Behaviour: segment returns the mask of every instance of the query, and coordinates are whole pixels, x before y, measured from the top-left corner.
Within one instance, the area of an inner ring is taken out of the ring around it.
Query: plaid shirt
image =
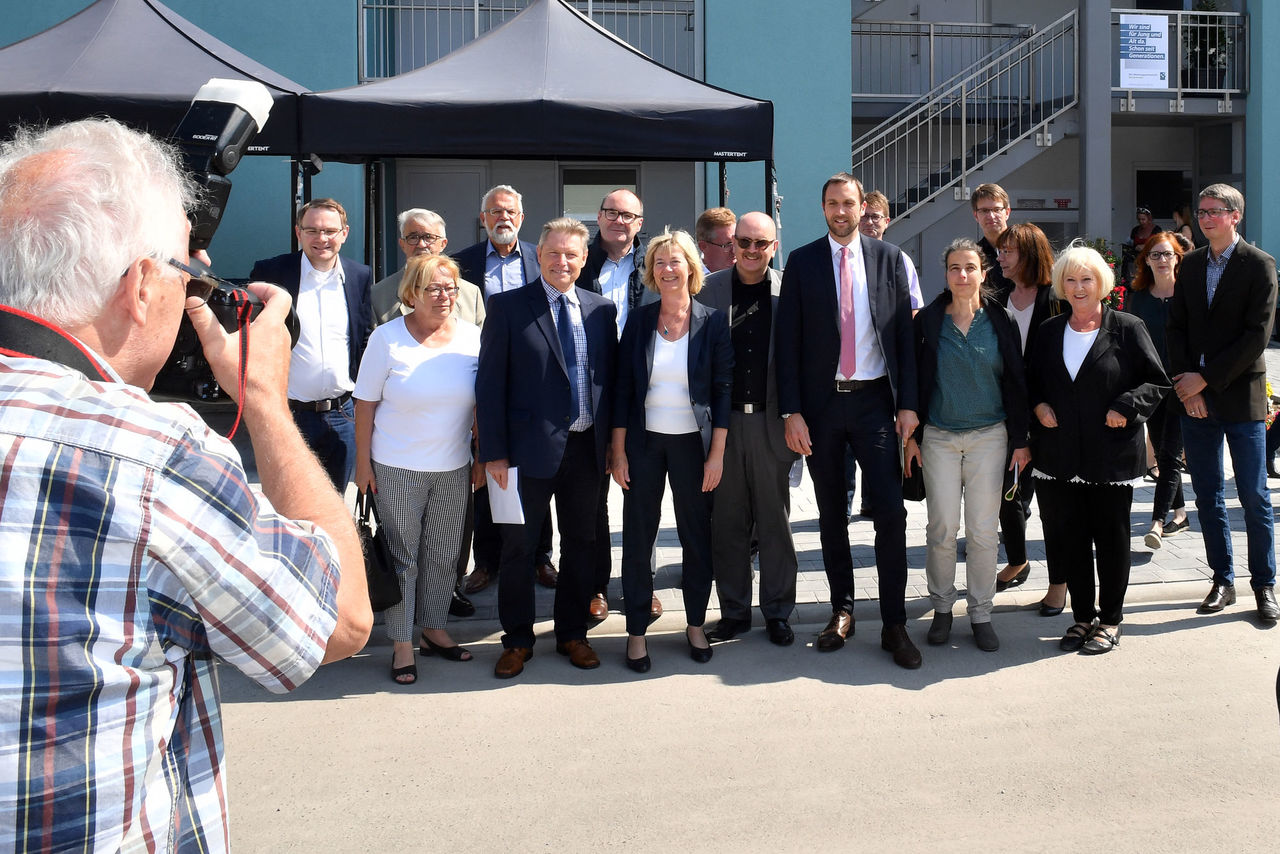
[[[225,851],[229,845],[223,748],[214,657],[231,664],[273,692],[286,692],[307,679],[319,664],[336,620],[337,563],[331,540],[318,529],[281,518],[264,498],[252,492],[235,450],[185,406],[153,402],[142,390],[119,382],[91,382],[78,372],[46,360],[0,357],[0,847],[10,850]]]

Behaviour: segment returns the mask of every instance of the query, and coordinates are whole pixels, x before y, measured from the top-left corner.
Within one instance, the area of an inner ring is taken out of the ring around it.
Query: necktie
[[[847,246],[840,249],[840,318],[841,340],[839,366],[841,374],[847,379],[852,379],[856,368],[855,317],[853,299],[852,277],[849,265],[849,251]]]
[[[571,396],[573,419],[576,420],[579,414],[579,400],[577,386],[577,367],[576,350],[568,306],[567,295],[561,294],[558,301],[557,330],[568,376]]]

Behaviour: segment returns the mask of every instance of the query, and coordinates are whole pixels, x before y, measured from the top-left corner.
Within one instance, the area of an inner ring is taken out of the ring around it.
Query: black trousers
[[[1068,584],[1073,616],[1077,622],[1088,623],[1096,617],[1105,625],[1120,625],[1130,572],[1130,516],[1133,488],[1126,485],[1094,484],[1042,479],[1037,485],[1047,558],[1052,579],[1056,574]],[[1096,558],[1097,586],[1094,590],[1095,554]],[[1095,591],[1098,604],[1095,608]]]
[[[1020,473],[1018,492],[1012,500],[1005,500],[1002,496],[999,514],[1000,531],[1005,548],[1007,561],[1010,565],[1017,566],[1027,562],[1026,541],[1026,526],[1031,514],[1031,502],[1034,496],[1036,479],[1025,470]],[[1065,579],[1052,580],[1051,583],[1062,583]]]
[[[598,498],[601,472],[596,458],[594,428],[577,433],[570,433],[559,469],[551,478],[532,478],[520,473],[519,488],[525,519],[525,525],[503,525],[498,597],[499,616],[504,632],[502,639],[504,647],[532,647],[534,643],[535,599],[535,566],[533,558],[553,497],[555,502],[561,543],[561,562],[554,603],[555,640],[561,643],[586,637],[588,606],[591,595],[595,526],[580,521],[593,518]]]
[[[624,495],[622,576],[627,633],[644,636],[649,623],[653,583],[650,562],[660,521],[662,499],[668,480],[671,486],[677,531],[682,550],[682,591],[688,626],[699,626],[703,624],[713,582],[711,534],[711,493],[701,492],[705,459],[700,433],[674,435],[646,432],[643,452],[628,455],[630,485]]]
[[[887,378],[853,392],[834,392],[821,413],[808,424],[812,448],[808,463],[819,513],[819,528],[823,559],[831,592],[832,611],[844,610],[852,613],[854,598],[853,564],[848,533],[845,457],[846,447],[850,448],[863,472],[864,502],[872,510],[881,617],[885,626],[902,625],[906,623],[905,596],[907,577],[906,548],[906,514],[902,497],[899,440],[895,431],[895,409],[891,390]]]
[[[466,517],[458,563],[459,578],[465,575],[468,558],[474,553],[474,566],[492,571],[499,567],[502,551],[501,526],[495,525],[492,519],[487,486],[483,486],[473,494],[473,506]],[[537,544],[533,556],[535,565],[551,562],[552,540],[552,521],[549,513],[541,526]]]
[[[1183,449],[1181,419],[1184,409],[1174,393],[1170,392],[1159,404],[1147,421],[1147,428],[1155,453],[1156,463],[1159,470],[1153,501],[1152,519],[1164,522],[1170,511],[1185,507],[1182,483],[1182,455]]]

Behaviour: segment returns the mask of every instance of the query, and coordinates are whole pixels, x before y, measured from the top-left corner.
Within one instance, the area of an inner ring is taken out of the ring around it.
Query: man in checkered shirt
[[[214,661],[233,666],[270,690],[284,693],[305,681],[319,664],[351,655],[362,647],[372,625],[358,540],[344,504],[294,427],[285,399],[290,340],[283,324],[289,297],[270,285],[251,286],[266,305],[252,332],[252,360],[243,397],[243,419],[254,444],[262,493],[251,488],[236,451],[184,405],[153,402],[146,393],[171,349],[184,309],[192,321],[222,387],[237,389],[237,338],[224,333],[186,271],[191,191],[173,150],[109,120],[87,120],[40,132],[24,131],[0,148],[0,539],[0,849],[222,851],[228,848],[225,770]]]

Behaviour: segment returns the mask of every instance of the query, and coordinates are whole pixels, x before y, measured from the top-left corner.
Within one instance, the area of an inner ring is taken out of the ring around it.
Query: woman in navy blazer
[[[1134,482],[1140,481],[1147,466],[1143,425],[1171,387],[1144,323],[1134,316],[1111,310],[1100,302],[1112,289],[1115,275],[1095,250],[1078,244],[1066,249],[1055,264],[1052,277],[1055,293],[1069,304],[1071,312],[1047,320],[1040,328],[1029,365],[1028,387],[1034,417],[1031,444],[1049,571],[1066,578],[1075,622],[1059,643],[1062,650],[1104,654],[1117,646],[1130,568],[1130,515]],[[1096,550],[1098,608],[1094,603],[1094,555]]]
[[[733,351],[726,315],[691,300],[703,285],[702,267],[696,244],[686,232],[667,230],[650,241],[646,254],[644,284],[660,295],[661,301],[640,306],[630,312],[619,346],[613,412],[612,475],[624,490],[622,575],[628,636],[626,663],[636,673],[651,668],[645,639],[653,593],[650,559],[658,528],[665,480],[670,481],[679,539],[682,547],[682,589],[687,620],[686,638],[694,661],[708,662],[713,654],[702,628],[713,579],[711,556],[711,493],[720,481],[731,407]]]

